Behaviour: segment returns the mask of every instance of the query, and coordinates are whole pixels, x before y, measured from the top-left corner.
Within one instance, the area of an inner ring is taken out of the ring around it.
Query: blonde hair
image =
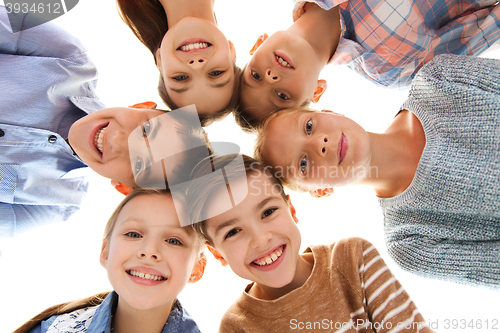
[[[280,110],[276,112],[272,113],[265,117],[261,125],[256,129],[256,133],[257,137],[255,141],[254,150],[254,158],[263,163],[270,166],[272,172],[282,183],[287,189],[298,192],[309,192],[308,188],[298,185],[285,176],[289,173],[285,172],[280,172],[281,170],[271,165],[265,157],[264,152],[265,135],[264,134],[266,129],[272,121],[285,115],[290,114],[302,112],[317,112],[319,111],[310,108],[302,107],[298,107],[294,108],[289,108]]]

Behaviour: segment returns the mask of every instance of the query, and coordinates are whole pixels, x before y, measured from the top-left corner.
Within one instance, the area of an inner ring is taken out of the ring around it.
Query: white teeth
[[[106,125],[96,132],[95,136],[94,137],[94,144],[98,151],[102,154],[103,150],[103,138],[107,128],[107,125]]]
[[[149,280],[161,281],[167,279],[161,276],[158,276],[141,272],[131,270],[131,271],[128,272],[131,276],[138,277],[142,279]]]
[[[276,54],[276,58],[279,64],[286,67],[291,67],[291,65],[287,63],[284,59],[277,55]]]
[[[272,263],[278,259],[281,255],[283,251],[283,247],[280,247],[274,252],[269,255],[266,256],[255,261],[253,262],[260,266],[268,265]]]
[[[201,49],[206,48],[210,45],[208,43],[204,42],[200,43],[200,42],[196,43],[189,43],[181,46],[180,49],[183,51],[189,51],[195,49]]]

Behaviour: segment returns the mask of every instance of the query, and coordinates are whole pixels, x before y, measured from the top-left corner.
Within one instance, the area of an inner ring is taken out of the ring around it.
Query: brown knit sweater
[[[314,264],[311,274],[303,286],[275,300],[263,300],[252,297],[247,292],[253,284],[248,285],[246,290],[226,312],[221,322],[219,332],[264,332],[268,333],[293,332],[433,332],[428,326],[411,299],[402,286],[394,277],[373,245],[364,239],[356,238],[346,238],[328,246],[323,245],[310,247],[305,252],[313,252]]]

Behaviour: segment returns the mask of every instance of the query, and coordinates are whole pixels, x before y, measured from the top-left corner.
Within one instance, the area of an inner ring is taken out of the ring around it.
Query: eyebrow
[[[239,221],[239,218],[233,218],[217,226],[214,233],[215,237],[217,237],[218,233],[223,229]],[[270,201],[277,199],[279,199],[274,196],[270,196],[264,199],[256,205],[255,206],[255,210],[259,210],[263,208]]]
[[[226,86],[231,81],[231,77],[229,77],[227,81],[221,83],[210,85],[211,87],[216,88],[220,88]],[[182,93],[187,91],[190,87],[186,87],[178,89],[172,88],[168,88],[175,92],[178,93]]]
[[[187,87],[178,89],[173,88],[169,88],[173,91],[178,93],[182,93],[188,90],[189,88],[190,87]]]
[[[210,85],[215,88],[220,88],[225,86],[231,81],[231,77],[229,77],[227,81],[217,84],[213,85]]]
[[[301,115],[299,115],[296,122],[294,122],[293,127],[291,130],[293,134],[294,129],[298,129],[298,131],[301,131],[301,124],[303,120],[302,119]],[[287,167],[288,165],[292,166],[296,165],[298,168],[299,171],[300,167],[301,156],[299,156],[299,158],[296,163],[295,161],[295,156],[291,156],[291,160],[289,161],[287,161]]]
[[[240,220],[238,218],[234,218],[232,219],[227,221],[223,223],[216,227],[215,231],[214,233],[216,239],[218,234],[223,228],[224,228],[229,226],[235,223]]]

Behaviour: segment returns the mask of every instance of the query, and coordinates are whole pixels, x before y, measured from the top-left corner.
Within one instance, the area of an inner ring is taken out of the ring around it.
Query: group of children
[[[15,94],[33,86],[36,90],[14,110],[5,107],[13,101],[1,99],[2,112],[0,128],[1,169],[1,236],[9,236],[38,224],[67,218],[78,206],[87,187],[83,177],[73,178],[67,175],[87,166],[107,178],[126,196],[106,225],[100,260],[115,291],[52,307],[21,326],[16,332],[199,332],[197,325],[176,298],[186,284],[201,279],[205,265],[204,246],[237,275],[252,282],[226,312],[220,325],[220,332],[288,332],[297,328],[305,331],[432,332],[407,293],[392,274],[372,244],[360,238],[343,239],[328,245],[315,245],[300,253],[301,239],[295,210],[282,185],[319,196],[331,193],[336,186],[364,184],[373,187],[384,212],[386,238],[390,255],[405,269],[430,277],[497,289],[500,285],[499,161],[500,61],[470,57],[486,50],[500,38],[500,8],[494,1],[477,3],[406,1],[297,2],[293,13],[295,23],[285,31],[259,37],[252,51],[253,57],[243,70],[236,67],[234,47],[216,26],[213,0],[117,0],[121,17],[152,53],[160,73],[158,93],[172,110],[195,104],[200,123],[188,121],[177,113],[158,110],[155,103],[141,103],[128,108],[104,108],[93,92],[97,73],[78,40],[48,23],[16,34],[9,33],[6,11],[0,11],[1,47],[0,77],[20,77],[11,88]],[[357,72],[384,86],[407,86],[412,82],[411,94],[384,134],[367,132],[351,120],[331,111],[318,112],[305,107],[318,100],[326,89],[326,81],[317,79],[326,63],[347,64]],[[202,127],[231,113],[243,130],[258,132],[255,159],[244,155],[214,155]],[[158,157],[162,142],[175,142],[176,149]],[[58,73],[52,81],[47,80],[47,71]],[[25,70],[36,76],[13,75]],[[431,60],[443,52],[469,56],[443,55]],[[18,24],[32,17],[20,15]],[[134,134],[141,143],[130,140]]]

